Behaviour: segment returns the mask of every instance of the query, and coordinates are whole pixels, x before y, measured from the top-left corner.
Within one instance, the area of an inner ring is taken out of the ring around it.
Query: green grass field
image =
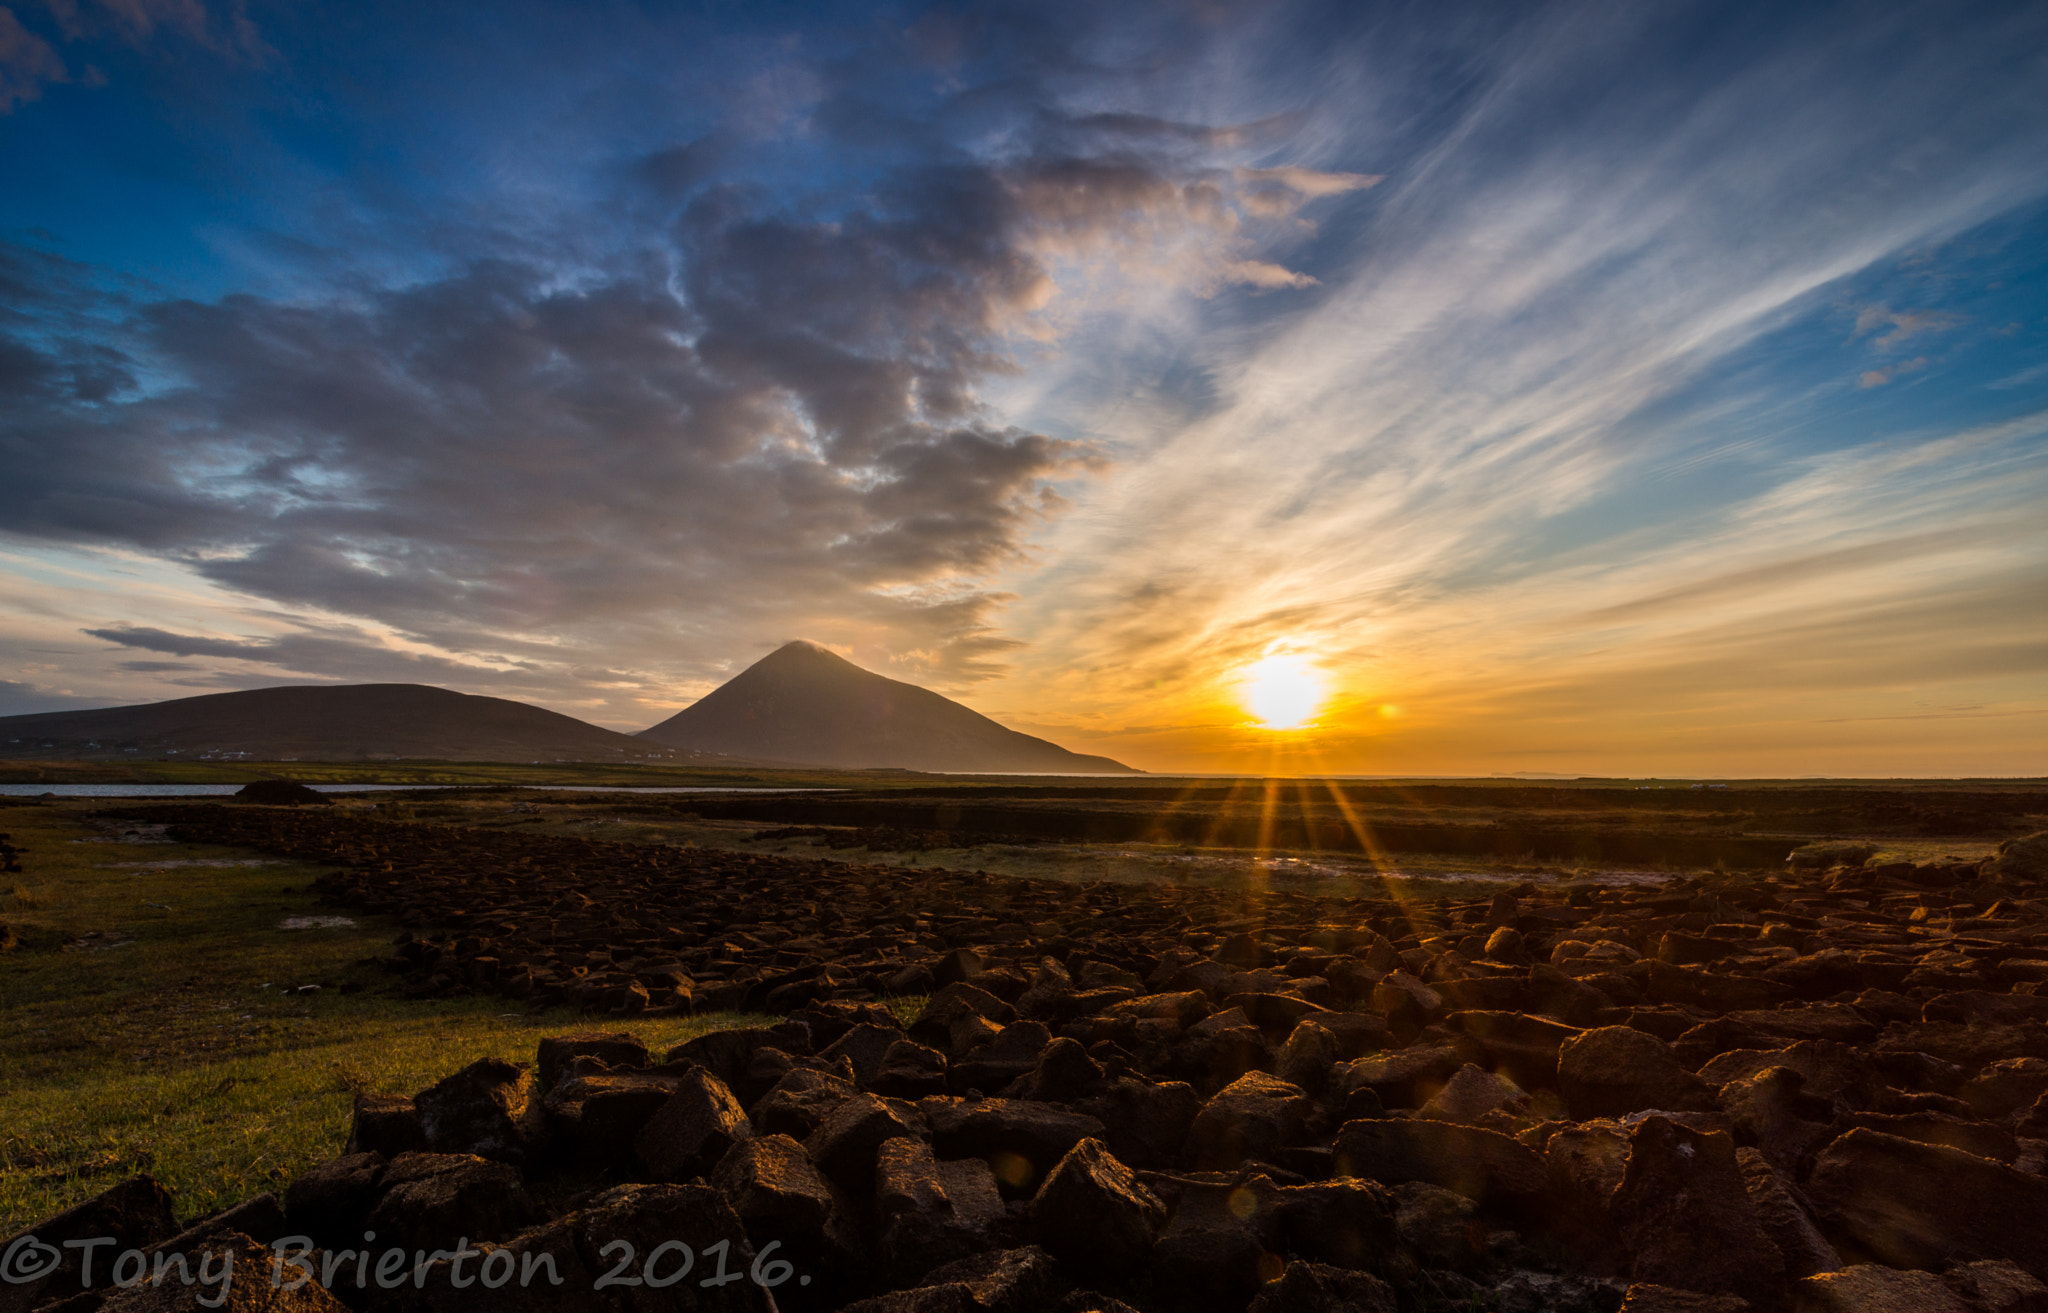
[[[409,1001],[383,993],[391,977],[363,961],[388,954],[396,926],[350,913],[354,926],[285,931],[288,918],[335,916],[306,890],[318,868],[266,861],[228,849],[127,839],[91,828],[84,815],[100,803],[0,807],[0,829],[25,851],[22,872],[0,876],[0,918],[21,941],[0,959],[0,1236],[90,1196],[136,1171],[151,1171],[173,1192],[183,1219],[280,1187],[307,1166],[341,1151],[355,1091],[414,1092],[483,1055],[530,1061],[539,1037],[593,1027],[631,1030],[655,1049],[742,1019],[731,1016],[655,1019],[619,1027],[564,1012],[529,1015],[502,998]],[[312,994],[284,993],[306,983],[323,986]]]

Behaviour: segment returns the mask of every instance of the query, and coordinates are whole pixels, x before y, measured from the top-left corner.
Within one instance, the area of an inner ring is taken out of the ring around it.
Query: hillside
[[[270,688],[206,695],[127,707],[0,717],[0,758],[22,759],[203,757],[263,760],[431,759],[504,762],[656,760],[689,764],[711,760],[523,703],[408,683]]]
[[[963,705],[924,688],[869,672],[814,644],[798,641],[783,646],[689,707],[639,736],[679,749],[840,768],[893,768],[941,772],[1094,774],[1137,773],[1110,758],[1078,754],[1047,741],[1012,730]]]

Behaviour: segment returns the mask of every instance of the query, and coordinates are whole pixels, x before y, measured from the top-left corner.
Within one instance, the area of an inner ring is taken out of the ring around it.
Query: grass
[[[747,1021],[734,1015],[650,1019],[620,1027],[561,1011],[531,1015],[496,997],[411,1002],[385,992],[391,979],[373,963],[389,951],[396,925],[350,912],[354,926],[281,931],[286,918],[337,915],[316,902],[306,885],[322,868],[253,859],[248,853],[99,832],[85,818],[97,802],[0,808],[0,826],[26,853],[0,900],[0,919],[23,940],[0,964],[0,1236],[89,1197],[136,1171],[151,1171],[171,1190],[186,1220],[286,1183],[304,1168],[342,1150],[356,1091],[414,1092],[481,1056],[530,1059],[540,1036],[596,1027],[630,1030],[656,1050],[706,1030]],[[285,993],[306,983],[322,986],[312,994]]]

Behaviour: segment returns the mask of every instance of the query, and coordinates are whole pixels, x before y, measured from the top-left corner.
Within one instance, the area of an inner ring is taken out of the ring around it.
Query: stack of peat
[[[1702,876],[1650,888],[1518,888],[1480,902],[1414,905],[1151,887],[1073,886],[549,840],[460,856],[469,835],[280,813],[189,822],[189,836],[351,862],[326,888],[416,924],[400,967],[424,986],[551,991],[581,964],[591,1006],[768,1005],[776,1023],[709,1033],[656,1056],[628,1034],[593,1032],[543,1040],[532,1064],[481,1061],[411,1098],[360,1099],[348,1153],[172,1242],[144,1179],[33,1230],[48,1244],[128,1225],[144,1248],[230,1235],[303,1237],[305,1287],[259,1291],[266,1309],[857,1309],[865,1313],[1029,1313],[1036,1310],[1393,1310],[2023,1313],[2048,1302],[2048,847],[2048,836],[2012,842],[1991,862]],[[0,1309],[86,1306],[74,1270]],[[873,995],[932,990],[908,1026]],[[147,1287],[105,1298],[122,1313],[171,1296]]]

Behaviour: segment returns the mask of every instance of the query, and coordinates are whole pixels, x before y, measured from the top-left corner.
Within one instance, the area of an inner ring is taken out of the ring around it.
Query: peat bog
[[[484,794],[295,808],[193,803],[97,808],[106,839],[164,839],[188,860],[276,865],[183,867],[195,885],[260,877],[283,890],[267,914],[356,920],[331,954],[335,1032],[431,1013],[493,1018],[433,1060],[332,1090],[324,1121],[300,1126],[292,1171],[251,1179],[212,1233],[303,1234],[337,1254],[370,1230],[427,1252],[403,1291],[341,1277],[303,1306],[626,1308],[650,1295],[595,1283],[625,1239],[639,1262],[671,1239],[695,1247],[686,1307],[862,1309],[1304,1309],[2021,1308],[2048,1295],[2048,865],[2039,786],[1280,785],[918,786],[873,793],[675,801]],[[99,1196],[81,1179],[63,1197],[87,1202],[43,1231],[127,1224],[145,1248],[194,1218],[138,1178]],[[559,1292],[488,1290],[452,1280],[457,1236],[484,1251],[555,1255],[575,1271]],[[35,821],[9,976],[52,947],[34,927],[38,849],[87,807],[0,811]]]

